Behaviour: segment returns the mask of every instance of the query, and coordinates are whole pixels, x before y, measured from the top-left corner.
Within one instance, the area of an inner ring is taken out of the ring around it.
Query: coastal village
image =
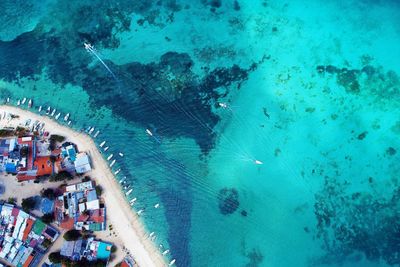
[[[133,257],[126,251],[122,261],[115,262],[115,251],[125,249],[118,247],[106,238],[113,235],[112,225],[107,223],[107,208],[102,193],[103,189],[89,175],[92,169],[91,158],[86,152],[80,151],[77,145],[66,140],[65,136],[52,134],[43,130],[43,125],[37,123],[32,125],[27,121],[24,126],[0,128],[0,174],[2,178],[0,188],[0,256],[0,266],[19,266],[23,267],[36,266],[108,266],[111,261],[113,266],[129,267],[138,266]],[[14,195],[8,194],[8,187],[15,187],[18,193]],[[41,185],[40,193],[33,190],[34,185]]]

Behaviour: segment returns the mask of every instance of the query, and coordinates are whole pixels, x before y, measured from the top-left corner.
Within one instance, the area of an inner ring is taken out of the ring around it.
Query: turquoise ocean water
[[[93,126],[102,131],[95,140],[99,144],[105,139],[110,149],[104,155],[124,153],[113,169],[122,168],[117,180],[125,176],[134,189],[132,197],[138,197],[134,210],[145,209],[142,219],[148,230],[157,232],[156,243],[171,251],[167,258],[175,258],[177,266],[394,266],[400,265],[400,191],[399,187],[400,113],[400,5],[395,1],[245,1],[241,0],[141,1],[7,1],[0,1],[2,27],[0,31],[0,98],[10,97],[13,105],[22,97],[33,98],[36,112],[39,105],[55,107],[64,114],[71,113],[72,127],[78,130]],[[83,42],[89,42],[113,74],[106,69],[94,54],[85,50]],[[146,134],[146,128],[153,132],[153,138]],[[263,161],[262,165],[253,164],[255,160]],[[223,109],[218,103],[228,103]]]

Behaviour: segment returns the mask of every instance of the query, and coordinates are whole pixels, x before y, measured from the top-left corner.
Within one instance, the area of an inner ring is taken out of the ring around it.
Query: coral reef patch
[[[233,188],[224,188],[219,191],[219,193],[217,199],[218,199],[218,203],[219,209],[221,214],[226,215],[232,214],[233,213],[238,209],[239,205],[239,194],[237,190]]]

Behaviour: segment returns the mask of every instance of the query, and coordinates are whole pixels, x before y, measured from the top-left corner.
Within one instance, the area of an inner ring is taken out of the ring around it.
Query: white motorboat
[[[64,121],[68,121],[70,114],[71,113],[67,113],[64,117]]]
[[[105,145],[106,141],[103,141],[100,145],[100,147],[103,147]]]
[[[114,163],[115,165],[116,160],[115,159],[111,162],[110,167],[110,168],[113,167]]]
[[[54,116],[56,112],[56,109],[55,109],[51,112],[51,116]]]
[[[171,266],[175,264],[176,260],[174,259],[170,261],[169,266]]]
[[[129,189],[125,194],[126,196],[130,195],[133,190],[133,188]]]
[[[110,148],[108,146],[104,148],[104,151],[106,151]]]
[[[163,250],[162,255],[165,255],[169,253],[169,250],[168,249],[164,251]]]
[[[21,102],[18,98],[17,105],[18,106],[20,106]]]
[[[94,135],[94,139],[95,138],[99,135],[100,131],[98,129]]]
[[[113,174],[118,175],[120,173],[121,169],[119,169]]]
[[[112,159],[113,155],[114,154],[112,154],[108,156],[107,159],[108,161]]]
[[[42,106],[39,106],[38,112],[41,112],[42,110]]]
[[[56,120],[58,120],[61,114],[62,113],[58,113],[55,117]]]
[[[120,152],[119,151],[119,156],[122,157],[124,157],[124,154]]]
[[[27,99],[25,98],[24,97],[21,103],[23,105],[24,105]]]
[[[31,108],[33,103],[31,98],[30,100],[29,98],[28,104],[28,108]]]

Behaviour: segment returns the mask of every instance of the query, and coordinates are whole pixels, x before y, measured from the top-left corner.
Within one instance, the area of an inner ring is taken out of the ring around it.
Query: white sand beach
[[[122,249],[121,244],[132,255],[140,266],[164,266],[168,265],[155,244],[149,239],[144,226],[139,220],[138,216],[131,209],[128,203],[125,201],[123,193],[109,168],[107,163],[103,158],[92,139],[84,133],[80,133],[59,124],[51,118],[33,113],[19,108],[4,105],[0,105],[0,114],[6,112],[20,116],[9,121],[2,119],[0,122],[0,129],[7,126],[15,127],[19,125],[23,125],[27,119],[37,120],[45,123],[45,129],[52,134],[57,134],[66,137],[66,140],[75,143],[80,151],[83,151],[89,154],[92,162],[92,170],[88,175],[96,181],[96,183],[103,186],[103,196],[107,210],[107,225],[112,225],[113,231],[117,235],[111,236],[103,234],[96,235],[103,239],[116,243],[120,255]],[[9,175],[10,180],[15,177]]]

